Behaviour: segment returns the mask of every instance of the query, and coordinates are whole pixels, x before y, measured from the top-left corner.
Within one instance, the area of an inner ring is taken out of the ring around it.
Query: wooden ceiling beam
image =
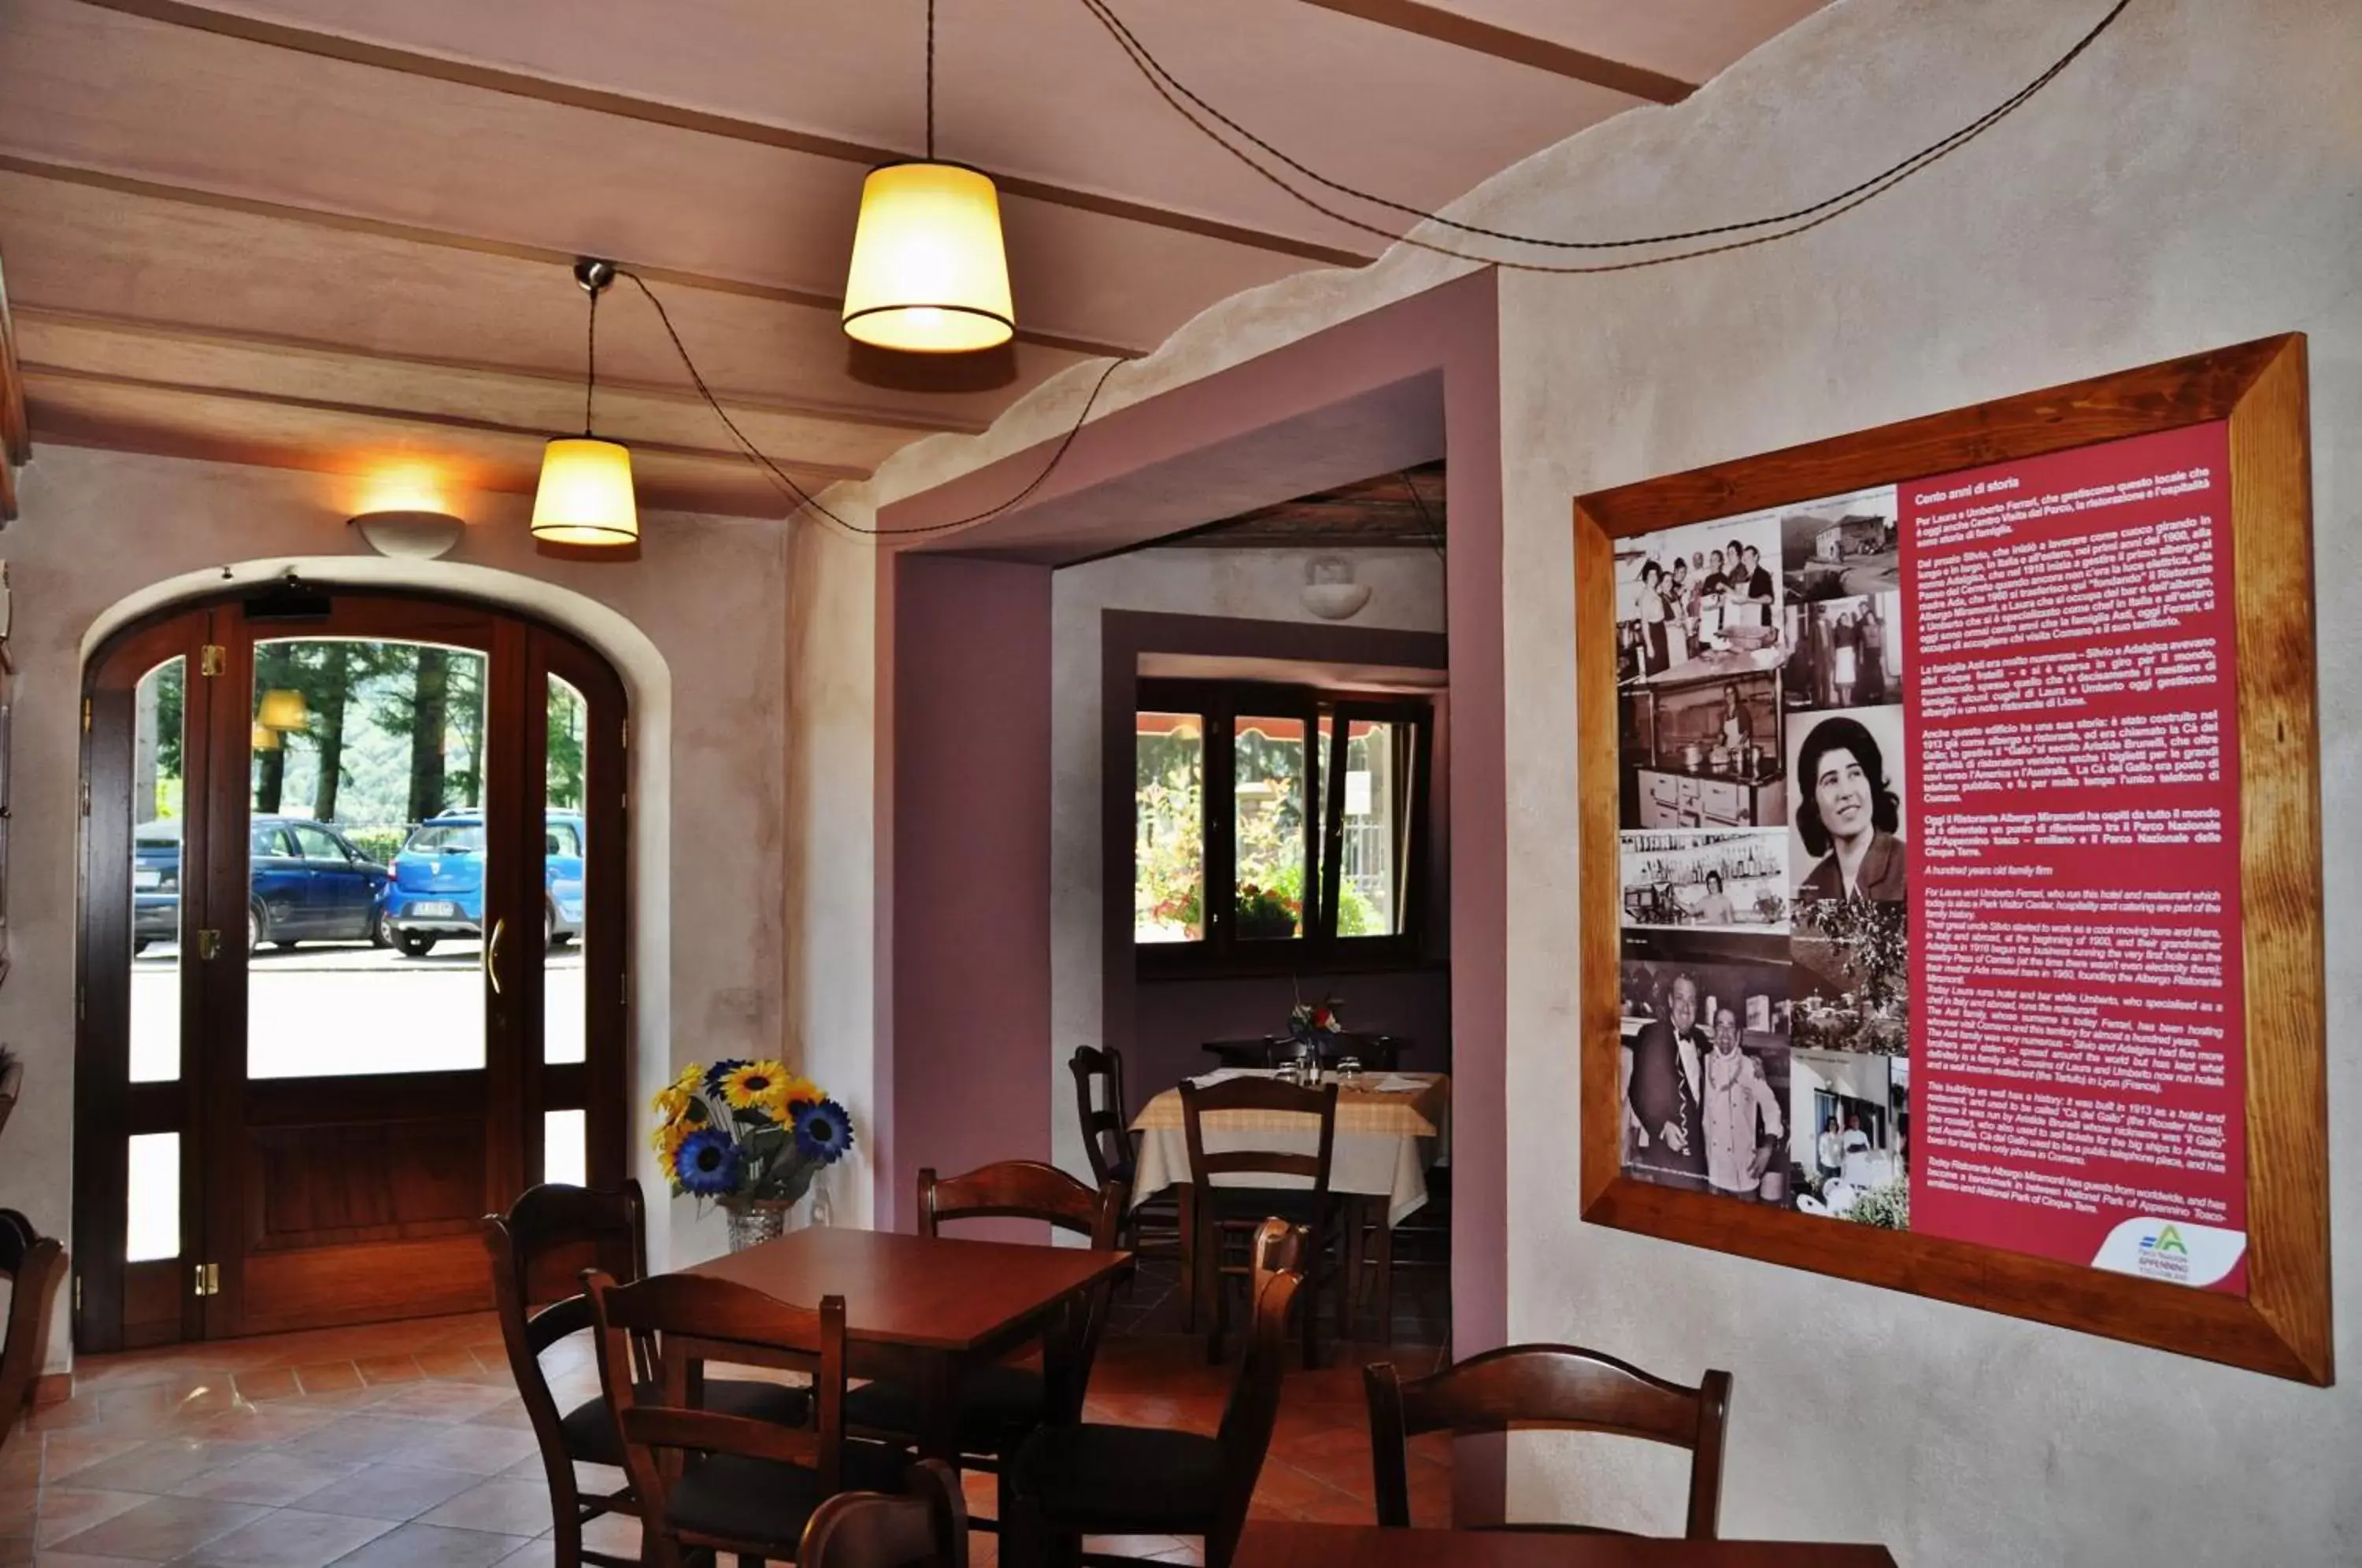
[[[735,140],[777,148],[869,168],[914,157],[909,149],[870,146],[756,121],[256,18],[177,0],[82,0],[84,4],[170,25],[309,55]],[[994,178],[1003,193],[1335,267],[1357,268],[1374,259],[1371,253],[1330,246],[1093,192],[998,172]]]
[[[270,201],[72,164],[0,154],[0,171],[138,197],[359,234],[425,247],[454,249],[571,270],[577,252],[460,233],[332,210]],[[642,263],[627,257],[616,259],[650,282],[742,296],[841,315],[843,296]],[[1140,359],[1146,349],[1020,327],[1015,339],[1034,347],[1091,358]]]
[[[242,331],[20,303],[15,315],[28,325],[91,331],[142,339],[250,350],[323,360],[338,360],[580,388],[579,373],[435,356],[396,354],[297,336]],[[819,399],[784,399],[716,389],[715,397],[734,414],[797,418],[921,435],[938,433],[978,434],[988,427],[987,422],[900,408],[883,409]],[[602,373],[599,384],[602,390],[702,408],[705,400],[691,389]]]
[[[0,525],[14,520],[18,513],[14,469],[31,458],[29,421],[23,393],[21,371],[4,270],[0,270]]]
[[[1640,67],[1552,42],[1415,0],[1303,0],[1306,4],[1507,61],[1540,70],[1660,105],[1679,104],[1696,90],[1696,84]]]
[[[521,437],[537,445],[550,438],[547,430],[475,417],[296,396],[237,387],[192,384],[29,362],[21,368],[27,381],[76,383],[170,396],[212,399],[348,416],[394,425]],[[655,453],[687,460],[722,464],[753,472],[750,459],[735,449],[702,447],[678,443],[635,439],[628,443],[635,452]],[[785,470],[823,482],[868,477],[868,469],[791,458],[775,458]]]

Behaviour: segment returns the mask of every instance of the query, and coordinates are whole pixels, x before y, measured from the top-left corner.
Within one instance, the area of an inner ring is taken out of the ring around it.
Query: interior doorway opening
[[[620,1181],[624,1170],[625,698],[607,661],[567,633],[490,606],[392,591],[292,594],[284,588],[163,611],[111,636],[86,667],[84,839],[76,1165],[77,1347],[88,1351],[470,1309],[488,1302],[476,1221],[539,1179]]]

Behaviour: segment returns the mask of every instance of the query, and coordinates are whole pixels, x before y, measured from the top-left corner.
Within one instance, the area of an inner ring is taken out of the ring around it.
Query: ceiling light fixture
[[[934,127],[934,0],[927,0],[925,159],[882,165],[870,172],[865,182],[843,308],[843,330],[856,341],[884,348],[923,353],[969,352],[997,348],[1014,336],[1014,315],[996,190],[992,179],[972,167],[936,160]]]
[[[599,297],[617,275],[613,262],[583,257],[575,262],[574,276],[590,300],[584,431],[580,437],[557,437],[546,443],[530,530],[535,540],[575,547],[620,547],[637,543],[639,531],[629,451],[624,445],[596,437],[592,433],[592,403],[595,391],[595,326]]]

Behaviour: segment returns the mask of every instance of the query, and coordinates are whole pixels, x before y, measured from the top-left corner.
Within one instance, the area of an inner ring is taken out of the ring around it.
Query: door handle
[[[502,988],[497,967],[497,953],[504,929],[504,919],[496,919],[490,937],[485,946],[483,962],[484,969],[495,996],[503,995]]]

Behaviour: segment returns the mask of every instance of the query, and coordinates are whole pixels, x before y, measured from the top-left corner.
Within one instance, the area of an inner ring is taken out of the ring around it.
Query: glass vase
[[[734,1253],[780,1238],[789,1232],[828,1221],[822,1176],[816,1173],[809,1188],[800,1198],[767,1199],[731,1198],[719,1200],[724,1214],[729,1248]]]

